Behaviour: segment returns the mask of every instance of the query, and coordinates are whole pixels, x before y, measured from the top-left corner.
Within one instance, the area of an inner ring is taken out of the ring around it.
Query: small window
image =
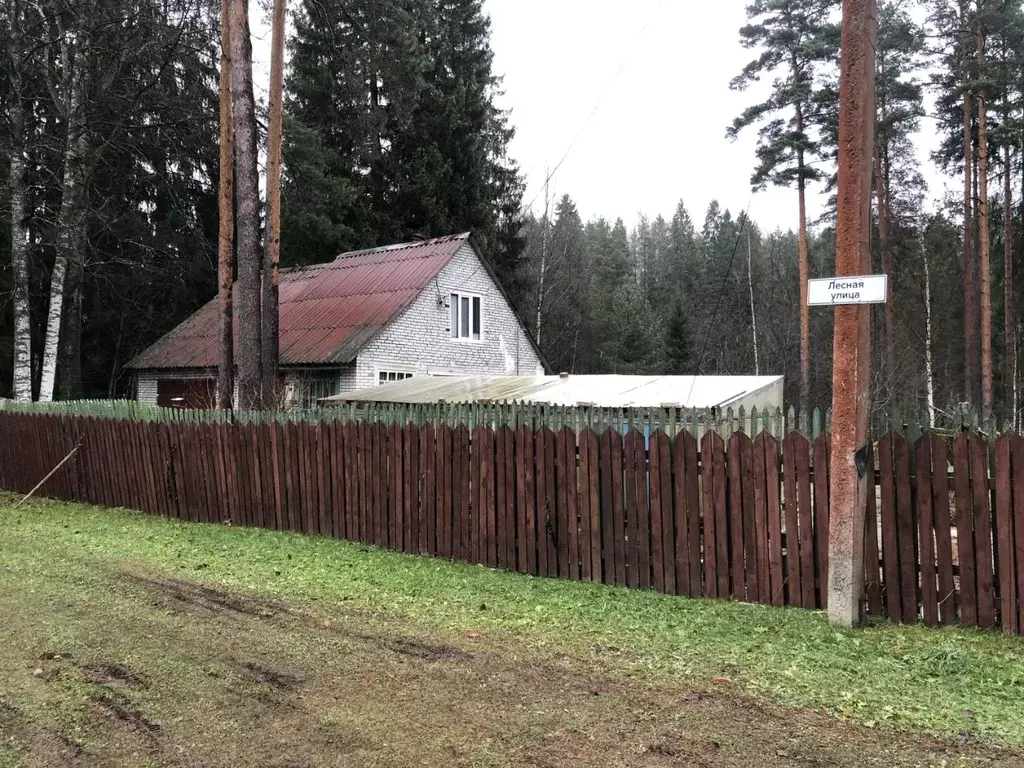
[[[337,395],[339,388],[339,377],[331,374],[312,374],[299,380],[298,402],[301,409],[308,410],[321,407],[320,399]]]
[[[378,376],[378,381],[380,385],[386,384],[392,382],[404,380],[413,377],[413,373],[408,372],[380,370]]]
[[[451,339],[479,341],[482,337],[482,298],[477,295],[458,293],[453,292],[450,297],[451,319]]]

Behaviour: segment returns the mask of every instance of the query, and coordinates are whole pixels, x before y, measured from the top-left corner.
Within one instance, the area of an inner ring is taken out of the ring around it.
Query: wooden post
[[[862,614],[864,522],[868,489],[865,457],[868,451],[870,352],[870,317],[868,305],[840,305],[835,308],[833,382],[832,461],[830,472],[830,500],[828,612],[831,620],[846,627],[861,623]],[[877,27],[876,0],[843,0],[841,49],[836,260],[837,277],[868,274],[871,270],[869,243],[871,224],[870,207],[875,118],[874,100],[875,46]]]

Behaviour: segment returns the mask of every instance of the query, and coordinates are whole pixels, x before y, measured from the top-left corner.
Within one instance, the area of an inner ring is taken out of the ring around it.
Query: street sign
[[[887,302],[887,274],[876,275],[850,276],[814,279],[808,280],[808,306],[859,304],[882,303]]]

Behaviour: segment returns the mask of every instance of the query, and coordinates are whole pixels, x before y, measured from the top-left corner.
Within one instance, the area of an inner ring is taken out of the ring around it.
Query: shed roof
[[[446,377],[416,377],[327,398],[332,403],[353,402],[434,403],[517,401],[569,406],[584,405],[598,407],[657,407],[674,406],[688,408],[724,407],[783,381],[783,376],[706,376],[558,375],[552,376]]]
[[[345,364],[352,362],[364,346],[408,307],[470,238],[467,233],[344,253],[333,262],[281,270],[279,304],[280,360],[281,365]],[[130,362],[130,367],[136,369],[179,369],[216,367],[219,359],[219,309],[216,297]],[[236,345],[238,321],[235,315]]]

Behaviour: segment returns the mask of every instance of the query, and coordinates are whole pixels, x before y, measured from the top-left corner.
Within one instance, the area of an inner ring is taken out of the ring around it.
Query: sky
[[[503,77],[504,94],[498,103],[508,110],[517,135],[509,148],[528,178],[525,203],[539,216],[544,210],[543,182],[550,169],[557,169],[550,183],[550,195],[571,194],[585,220],[594,216],[621,217],[631,226],[639,213],[669,218],[681,198],[699,228],[709,203],[715,199],[735,214],[749,207],[750,217],[766,229],[797,227],[796,190],[772,189],[753,195],[749,181],[755,160],[756,128],[749,128],[735,142],[725,137],[726,127],[770,85],[764,82],[748,93],[731,91],[728,83],[756,53],[741,47],[738,30],[746,23],[744,0],[485,0],[485,11],[490,15],[495,72]],[[933,196],[941,196],[945,182],[926,159],[935,137],[921,136],[919,155]],[[808,218],[815,219],[823,204],[823,196],[812,191],[808,200]]]
[[[503,93],[498,99],[517,131],[509,152],[523,170],[527,184],[524,202],[538,216],[544,211],[544,179],[554,170],[548,191],[553,198],[570,193],[583,217],[622,218],[630,228],[641,214],[670,218],[680,198],[699,228],[709,203],[714,199],[736,214],[745,209],[763,229],[797,229],[796,190],[772,189],[753,194],[749,181],[755,160],[756,127],[749,128],[735,141],[725,138],[726,128],[743,109],[765,94],[771,83],[758,83],[748,92],[732,92],[728,83],[756,53],[741,46],[738,31],[746,23],[745,0],[484,0],[484,10],[490,17],[495,73],[503,78]],[[262,0],[251,6],[256,96],[265,100],[269,55],[268,3]],[[936,170],[927,157],[937,142],[927,118],[917,146],[930,197],[936,200],[955,185]],[[808,218],[813,221],[821,213],[825,197],[812,185],[808,198]]]

